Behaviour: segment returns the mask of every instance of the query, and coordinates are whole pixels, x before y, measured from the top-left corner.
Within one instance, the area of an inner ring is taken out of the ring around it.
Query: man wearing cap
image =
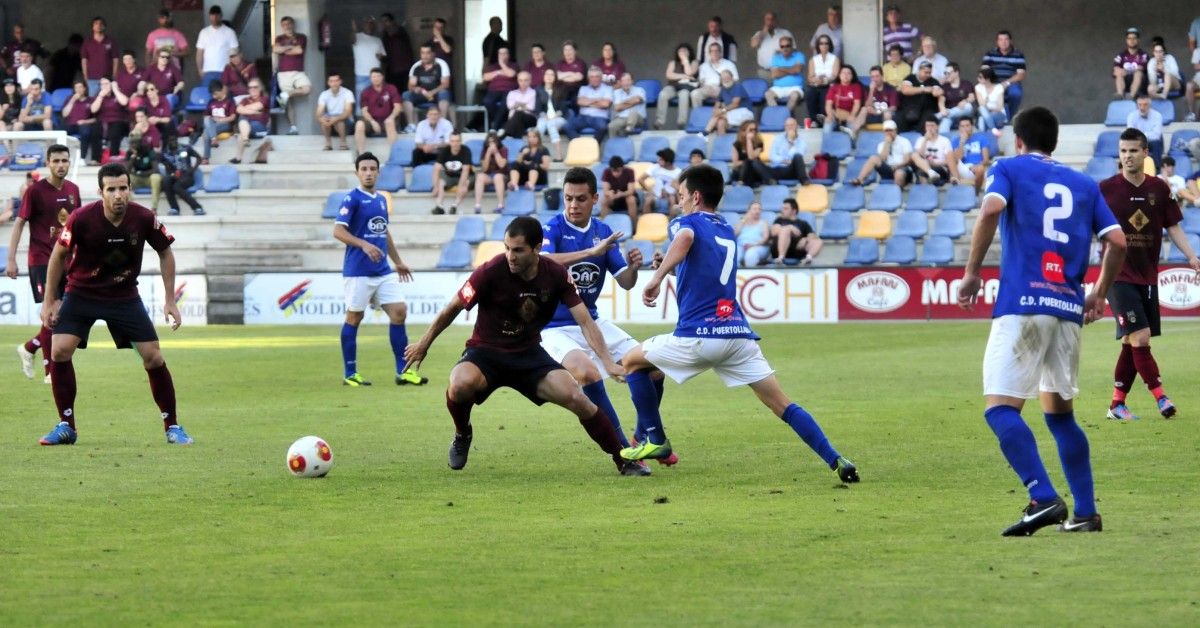
[[[896,121],[887,120],[883,123],[884,139],[880,142],[876,155],[872,155],[863,166],[855,178],[846,182],[850,185],[861,185],[872,170],[877,171],[882,179],[892,179],[898,186],[903,187],[908,179],[909,169],[913,151],[913,146],[908,139],[898,134]]]
[[[1113,73],[1116,99],[1133,99],[1145,89],[1145,72],[1149,58],[1147,53],[1140,48],[1140,32],[1136,27],[1131,27],[1126,30],[1125,47],[1115,55],[1113,65]]]
[[[171,12],[163,8],[158,15],[158,27],[148,34],[145,44],[145,62],[147,66],[153,65],[156,59],[155,55],[159,50],[164,50],[171,54],[177,67],[181,68],[181,58],[189,53],[187,40],[183,33],[174,28]]]

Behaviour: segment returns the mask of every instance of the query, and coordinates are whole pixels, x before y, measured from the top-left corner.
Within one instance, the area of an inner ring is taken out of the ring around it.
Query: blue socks
[[[344,364],[344,377],[349,377],[357,372],[356,364],[357,342],[357,327],[344,322],[340,336],[341,346]]]
[[[1002,451],[1008,462],[1028,490],[1031,499],[1040,503],[1052,502],[1058,495],[1051,483],[1039,454],[1033,433],[1025,423],[1017,409],[1010,406],[1000,405],[988,409],[984,414],[989,426],[997,436]]]
[[[606,393],[603,380],[581,387],[584,393],[602,412],[606,414],[617,434],[619,442],[623,448],[628,448],[630,444],[623,430],[616,411]]]
[[[1090,462],[1090,450],[1088,441],[1083,431],[1076,422],[1073,412],[1058,414],[1045,413],[1045,419],[1049,430],[1056,441],[1062,465],[1074,502],[1074,513],[1076,517],[1083,518],[1096,514],[1093,480]]]
[[[815,420],[808,412],[798,405],[794,403],[788,406],[783,413],[782,420],[790,426],[804,442],[818,454],[831,468],[835,468],[839,455],[832,446]]]
[[[406,368],[406,363],[404,355],[408,342],[405,324],[389,324],[389,338],[391,346],[395,359],[397,375],[403,373]]]
[[[664,443],[666,439],[659,410],[659,403],[660,399],[658,390],[646,371],[640,370],[627,375],[626,380],[629,387],[632,401],[637,413],[637,428],[634,434],[643,435],[652,443],[658,445]]]

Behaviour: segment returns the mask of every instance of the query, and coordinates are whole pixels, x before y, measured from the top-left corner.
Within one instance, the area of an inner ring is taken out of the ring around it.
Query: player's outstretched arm
[[[985,256],[994,238],[1005,203],[997,196],[990,195],[985,197],[981,210],[973,231],[969,258],[959,288],[957,300],[960,307],[967,310],[973,309],[981,284],[979,273]]]
[[[346,245],[362,249],[368,256],[372,262],[377,262],[383,259],[384,253],[376,246],[360,238],[355,237],[343,224],[334,224],[334,238]]]
[[[627,265],[624,271],[614,277],[619,286],[623,289],[628,290],[632,289],[636,285],[638,272],[644,261],[644,257],[640,249],[635,247],[629,249],[626,258]]]
[[[615,232],[589,248],[578,251],[567,252],[542,253],[546,258],[562,265],[567,266],[591,257],[597,257],[605,255],[609,248],[616,246],[619,238],[623,236],[623,232]]]
[[[1092,291],[1085,297],[1084,310],[1084,318],[1085,324],[1090,323],[1103,318],[1106,296],[1122,267],[1126,255],[1127,243],[1124,232],[1119,228],[1113,228],[1104,234],[1102,239],[1103,249],[1100,274],[1093,286]]]
[[[48,265],[44,296],[41,313],[42,324],[50,329],[57,323],[59,304],[59,282],[63,280],[64,271],[69,250],[60,243],[56,243],[50,257]]]
[[[24,227],[26,220],[17,216],[11,232],[10,241],[6,263],[6,276],[15,279],[18,274],[18,268],[16,258],[16,254]]]
[[[622,382],[625,374],[625,369],[613,361],[602,333],[592,318],[585,305],[581,302],[570,308],[571,314],[581,330],[590,347],[600,359],[609,375]]]
[[[401,282],[408,282],[412,281],[412,271],[401,259],[390,231],[386,233],[387,253],[394,265]]]
[[[172,250],[169,246],[158,252],[160,263],[160,272],[164,288],[164,312],[166,321],[170,323],[172,330],[177,330],[182,323],[181,314],[174,299],[176,272],[176,261]]]
[[[417,370],[420,366],[434,340],[449,326],[464,308],[463,302],[457,292],[447,305],[438,315],[420,339],[415,343],[408,345],[405,351],[405,359],[411,369]]]
[[[1175,247],[1181,252],[1188,261],[1189,266],[1200,274],[1200,258],[1197,258],[1196,252],[1192,250],[1186,234],[1182,229],[1180,225],[1177,224],[1167,228],[1167,235]]]
[[[644,289],[643,294],[643,303],[648,306],[653,307],[656,302],[662,282],[668,274],[672,274],[677,266],[686,258],[694,239],[693,231],[689,228],[679,229],[665,255],[659,263],[655,272],[650,281]]]

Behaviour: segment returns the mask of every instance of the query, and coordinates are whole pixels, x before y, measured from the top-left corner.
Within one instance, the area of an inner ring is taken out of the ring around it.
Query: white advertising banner
[[[21,325],[40,325],[40,304],[34,303],[27,275],[14,279],[0,275],[0,324]],[[176,288],[174,297],[179,308],[185,325],[207,325],[207,281],[205,275],[182,275],[176,277]],[[139,279],[139,293],[154,323],[159,326],[166,325],[163,313],[164,296],[161,278],[156,275],[141,275]]]

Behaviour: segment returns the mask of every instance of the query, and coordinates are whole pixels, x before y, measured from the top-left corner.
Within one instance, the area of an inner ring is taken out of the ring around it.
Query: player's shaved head
[[[1018,114],[1013,125],[1014,133],[1023,143],[1027,150],[1041,152],[1048,155],[1056,149],[1058,137],[1059,122],[1055,114],[1045,107],[1038,106],[1023,111]]]

